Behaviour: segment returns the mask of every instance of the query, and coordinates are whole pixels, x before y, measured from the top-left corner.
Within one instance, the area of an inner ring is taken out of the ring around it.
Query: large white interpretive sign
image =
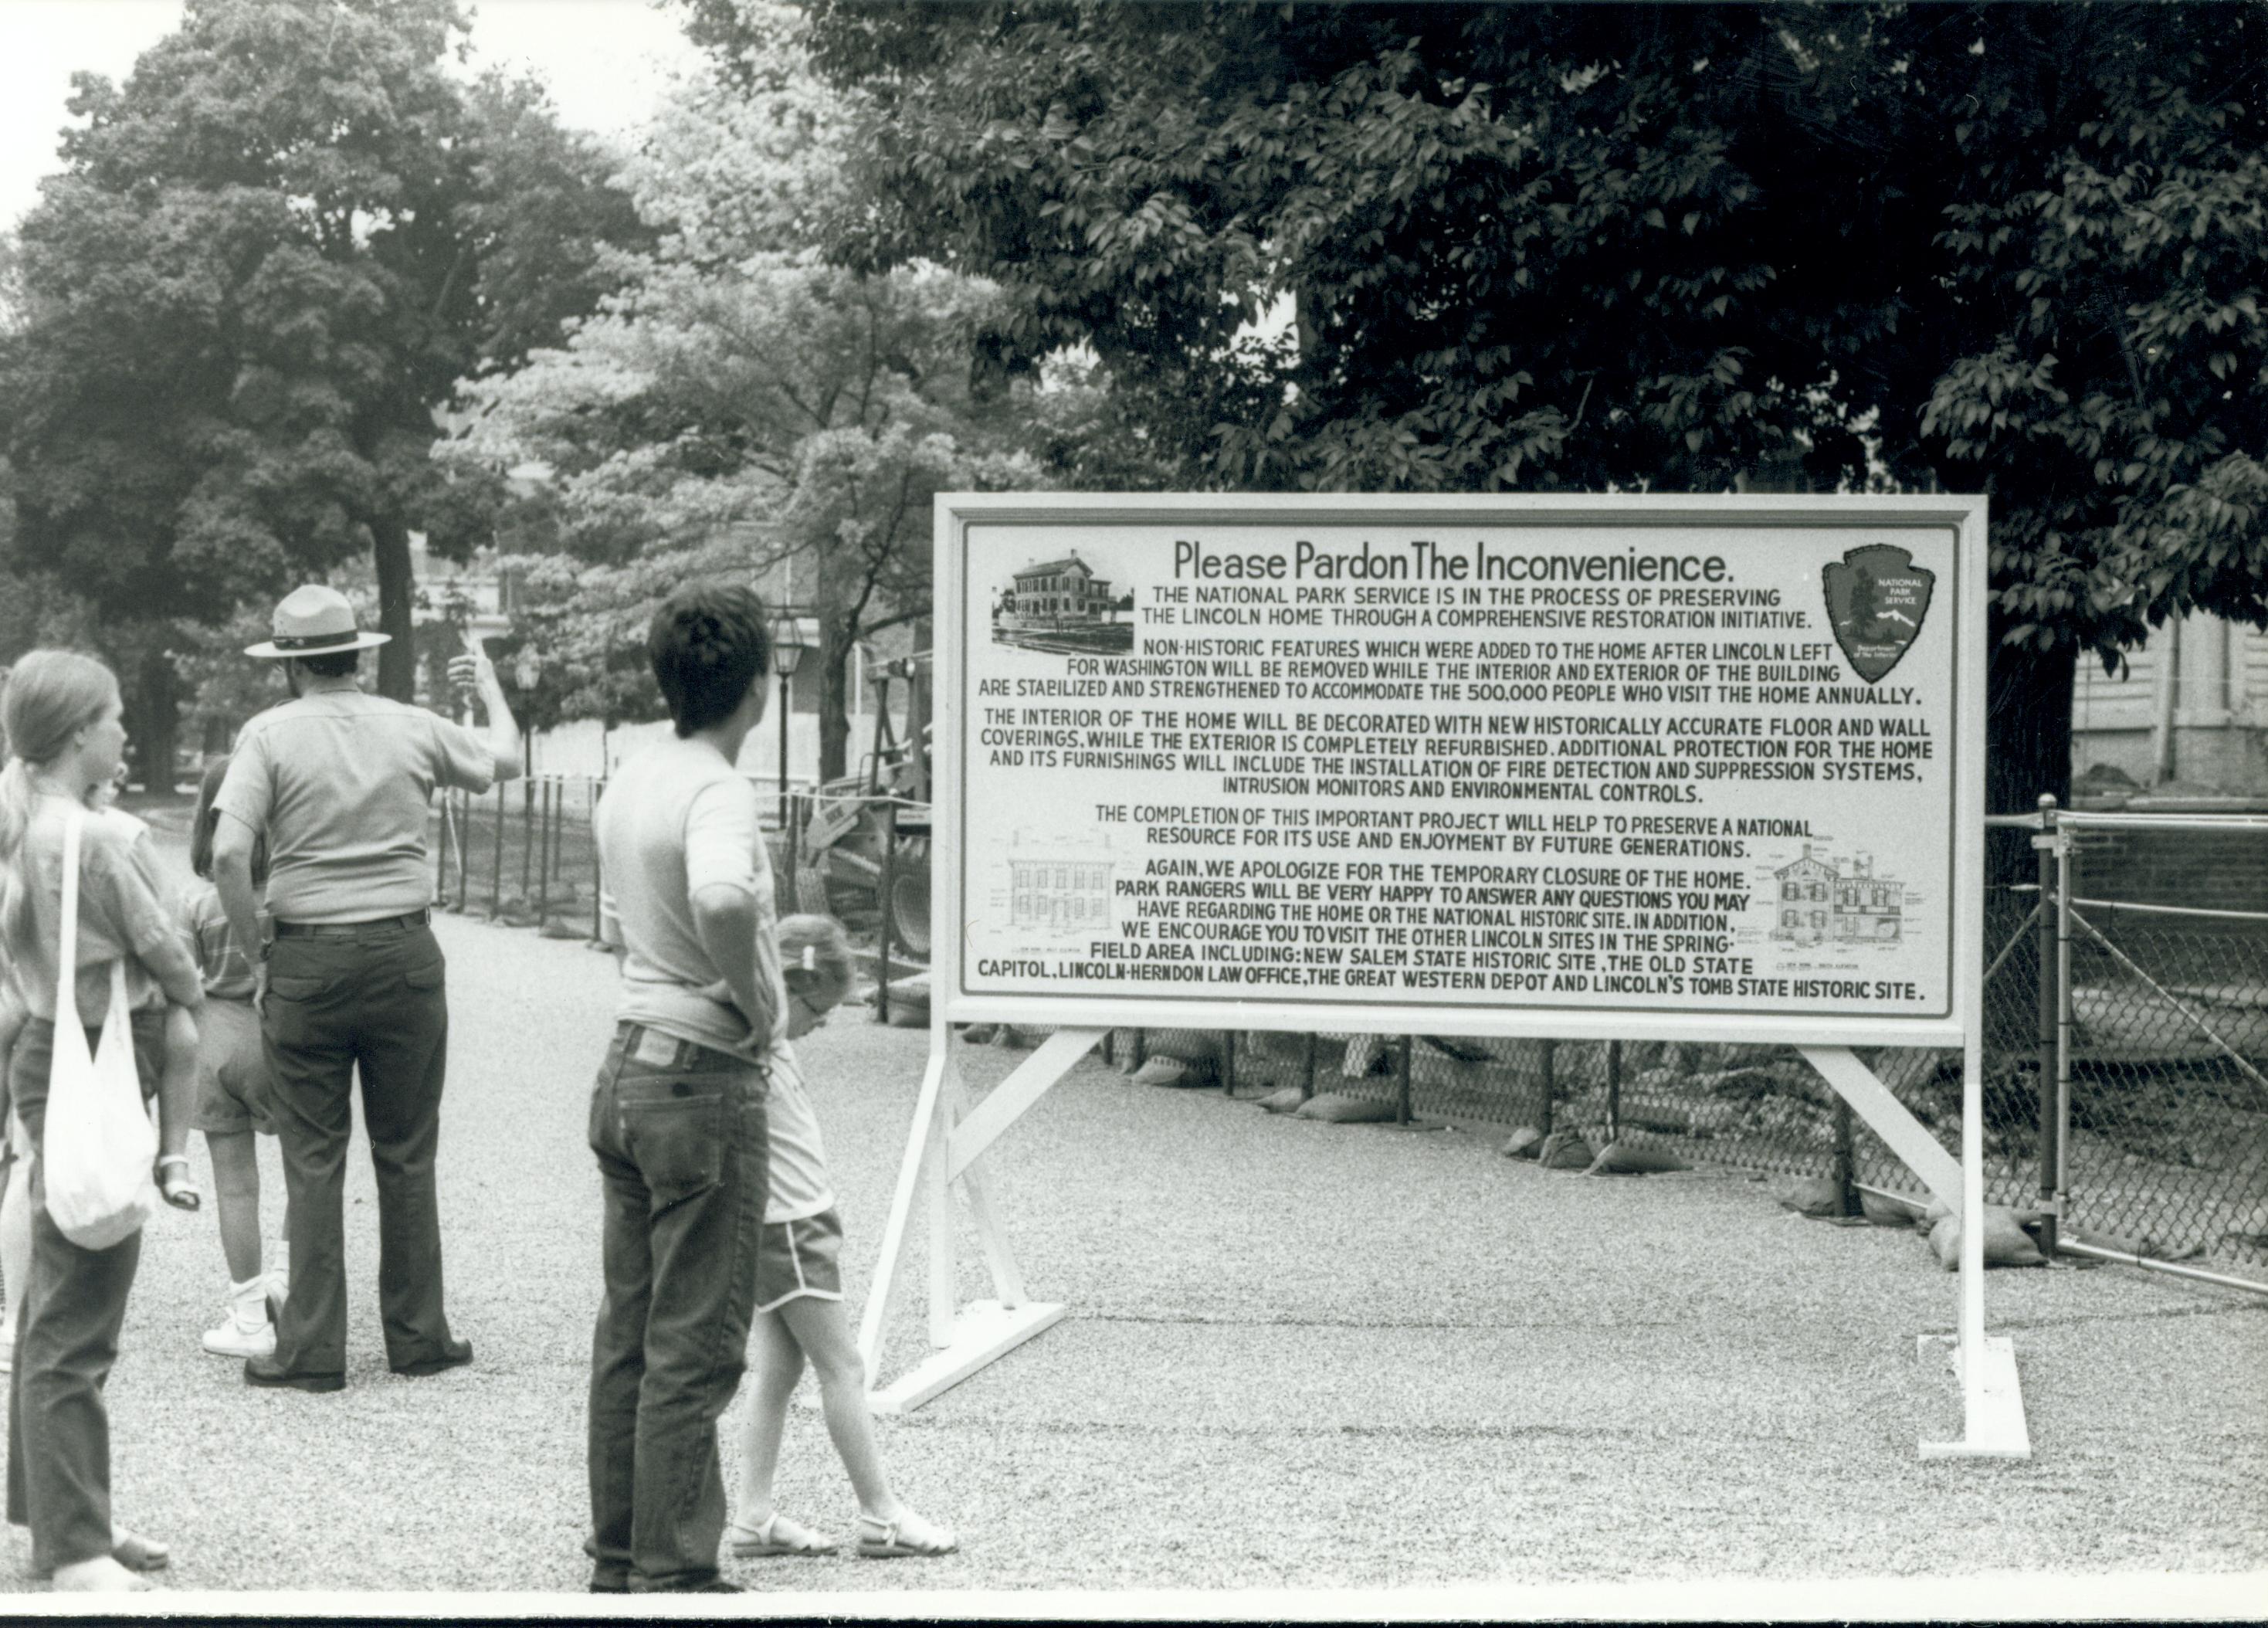
[[[960,934],[951,987],[957,1014],[1043,1016],[1059,1003],[1140,1001],[1152,1024],[1205,1022],[1196,1008],[1238,1003],[1244,1026],[1366,1027],[1565,1035],[1689,1032],[1733,1020],[1761,1038],[1960,1039],[1963,1018],[1954,924],[1982,813],[1975,749],[1983,532],[1960,499],[1101,498],[1031,495],[963,500],[940,534],[939,696]]]
[[[1067,1308],[1027,1294],[990,1192],[987,1151],[1115,1026],[1789,1043],[1963,1221],[1957,1343],[1964,1431],[1924,1455],[2025,1456],[2030,1449],[2011,1344],[1984,1336],[1981,1024],[1985,502],[1979,497],[941,495],[935,538],[937,643],[932,1044],[858,1344],[873,1374],[915,1209],[928,1207],[930,1358],[874,1396],[878,1411],[915,1408],[1052,1325]],[[1960,1047],[1963,1109],[1958,1164],[1852,1050],[1860,1045]],[[971,1103],[955,1025],[995,1020],[1054,1029],[1024,1064]],[[960,1303],[954,1195],[967,1200],[995,1296]]]

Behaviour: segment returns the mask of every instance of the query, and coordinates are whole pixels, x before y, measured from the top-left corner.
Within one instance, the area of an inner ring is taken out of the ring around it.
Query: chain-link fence
[[[2058,878],[2048,897],[2059,1042],[2052,1055],[2061,1085],[2061,1179],[2073,1221],[2137,1241],[2136,1253],[2176,1258],[2193,1255],[2268,1264],[2268,821],[2257,819],[2073,814],[2055,821],[2050,836]]]
[[[1990,1203],[2058,1211],[2064,1240],[2164,1261],[2210,1259],[2259,1278],[2268,1255],[2268,819],[2050,814],[1996,821],[1989,837],[1985,1006],[1985,1193]],[[1529,1127],[1576,1143],[1575,1156],[1648,1145],[1685,1159],[1798,1176],[1837,1176],[1889,1193],[1921,1195],[1919,1181],[1791,1049],[1758,1045],[1127,1031],[1114,1038],[1121,1061],[1179,1058],[1189,1080],[1221,1081],[1240,1095],[1291,1087],[1391,1107],[1398,1116]],[[1959,1149],[1962,1084],[1957,1050],[1878,1050],[1862,1054],[1902,1102],[1948,1147]]]

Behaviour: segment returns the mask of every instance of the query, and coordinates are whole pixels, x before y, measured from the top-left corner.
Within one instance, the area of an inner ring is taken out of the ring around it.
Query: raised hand
[[[485,696],[497,687],[497,681],[494,667],[482,639],[468,624],[461,630],[465,652],[451,658],[448,672],[452,687],[461,691],[474,691]]]

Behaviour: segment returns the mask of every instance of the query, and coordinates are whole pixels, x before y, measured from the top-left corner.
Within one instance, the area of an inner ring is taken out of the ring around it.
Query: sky
[[[605,134],[629,131],[647,117],[673,68],[689,64],[695,55],[671,15],[642,0],[475,0],[472,32],[475,71],[488,66],[525,66],[548,83],[563,122]],[[88,70],[122,80],[139,55],[179,24],[181,0],[0,0],[0,230],[8,229],[37,201],[39,179],[56,169],[57,135],[71,121],[65,107],[72,71]]]

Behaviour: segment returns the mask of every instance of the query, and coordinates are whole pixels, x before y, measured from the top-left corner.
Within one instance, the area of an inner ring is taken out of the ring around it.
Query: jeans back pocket
[[[656,1210],[714,1188],[722,1179],[730,1125],[728,1116],[733,1093],[730,1079],[711,1076],[639,1081],[640,1091],[618,1096],[617,1105],[626,1151],[652,1195]]]

